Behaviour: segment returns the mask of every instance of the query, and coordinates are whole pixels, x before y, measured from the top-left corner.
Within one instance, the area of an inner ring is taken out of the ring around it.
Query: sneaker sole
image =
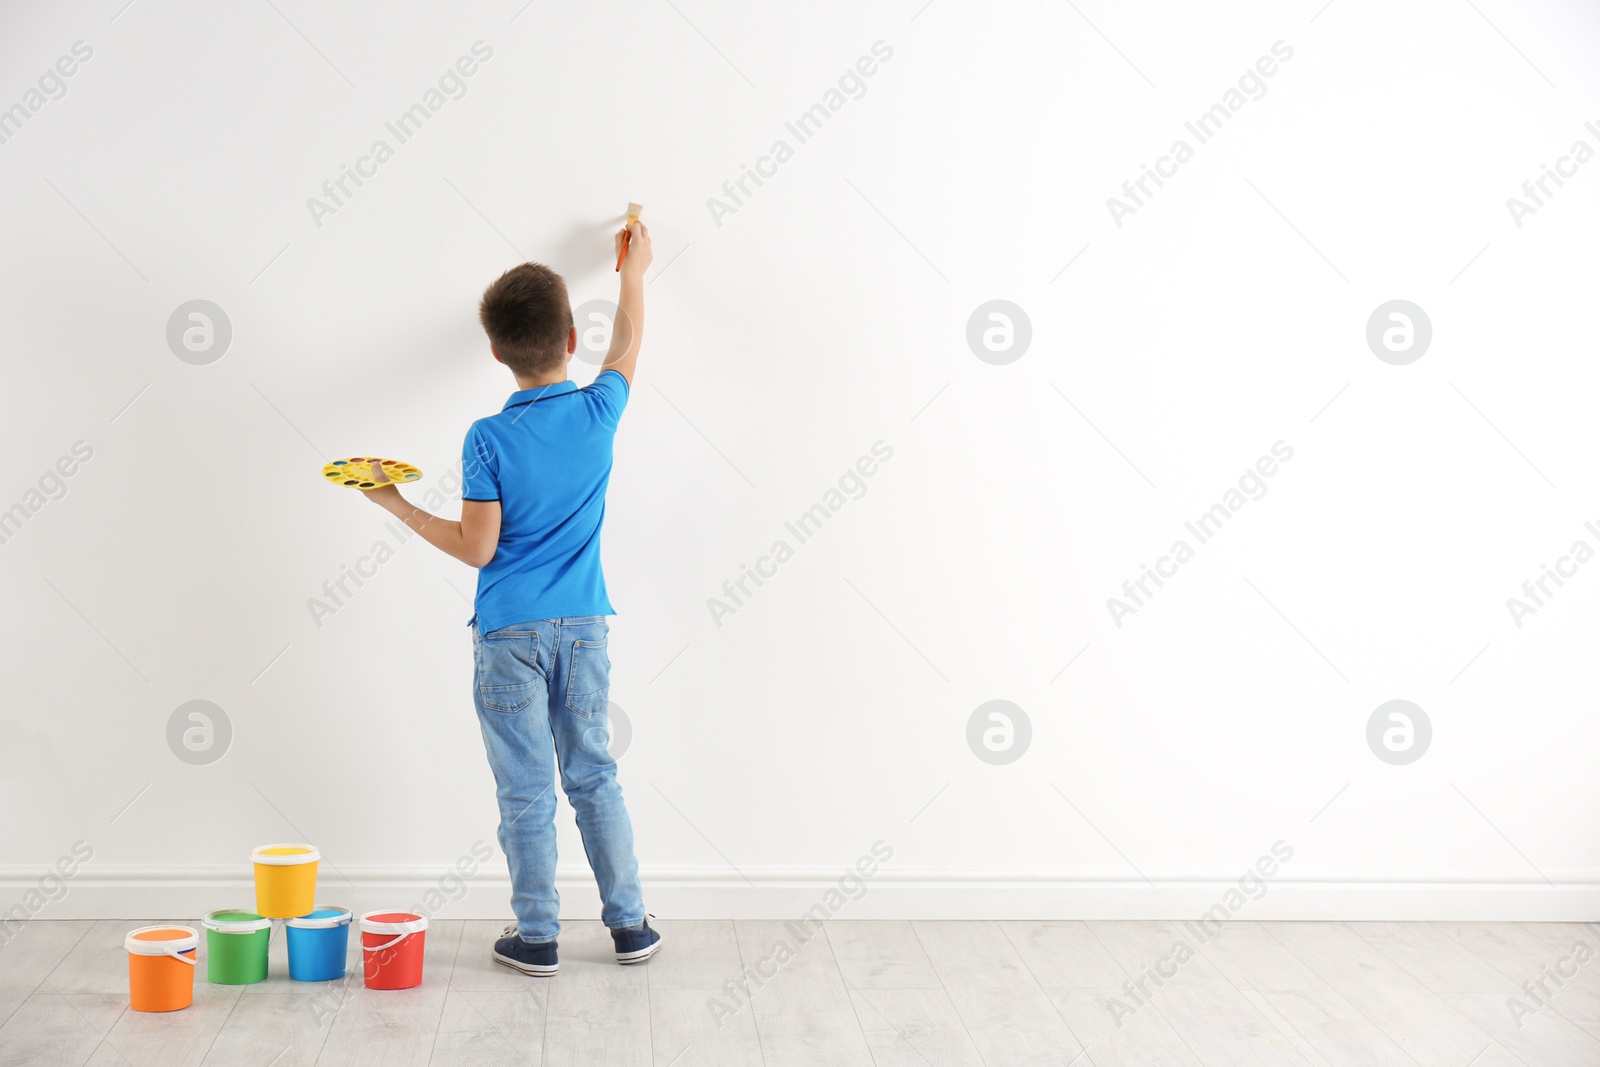
[[[618,963],[624,965],[629,965],[644,962],[653,956],[661,948],[662,941],[658,940],[647,948],[630,953],[617,953],[615,957]]]
[[[559,963],[551,965],[540,965],[524,963],[501,954],[497,951],[492,951],[492,957],[494,961],[532,977],[550,977],[556,974],[559,967]]]

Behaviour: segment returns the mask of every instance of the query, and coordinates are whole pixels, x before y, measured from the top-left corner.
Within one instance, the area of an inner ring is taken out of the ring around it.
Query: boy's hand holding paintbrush
[[[641,209],[639,205],[630,203],[628,224],[615,235],[620,288],[617,317],[613,324],[611,344],[602,368],[617,370],[631,384],[642,335],[643,319],[643,288],[644,274],[652,260],[652,249],[648,229],[637,217]]]

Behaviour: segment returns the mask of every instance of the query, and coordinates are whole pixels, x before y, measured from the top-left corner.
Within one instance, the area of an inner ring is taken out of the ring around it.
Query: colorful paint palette
[[[403,484],[420,479],[423,475],[419,468],[401,461],[372,456],[357,456],[338,459],[324,466],[322,472],[325,479],[332,484],[353,488],[364,491],[374,489],[386,484]],[[389,480],[387,483],[373,480],[372,463],[378,463]]]

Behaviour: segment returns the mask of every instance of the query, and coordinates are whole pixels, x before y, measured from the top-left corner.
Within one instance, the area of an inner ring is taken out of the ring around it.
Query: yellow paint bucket
[[[266,918],[289,918],[307,915],[315,910],[316,882],[320,853],[313,845],[291,843],[266,845],[255,848],[252,853],[256,891],[256,914]]]

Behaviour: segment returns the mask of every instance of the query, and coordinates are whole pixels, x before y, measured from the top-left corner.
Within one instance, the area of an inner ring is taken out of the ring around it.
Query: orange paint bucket
[[[266,918],[287,918],[304,916],[315,910],[316,881],[320,853],[314,846],[303,844],[274,844],[257,847],[252,852],[256,892],[256,914]]]
[[[192,1002],[198,932],[188,926],[149,926],[130,931],[125,940],[129,964],[130,1008],[144,1012],[167,1012],[189,1007]]]

